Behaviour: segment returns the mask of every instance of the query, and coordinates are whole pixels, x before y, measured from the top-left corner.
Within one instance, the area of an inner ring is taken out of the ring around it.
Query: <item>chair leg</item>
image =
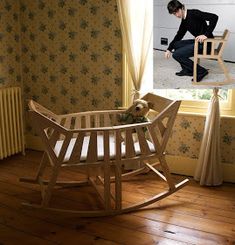
[[[36,179],[38,182],[39,178],[40,178],[42,177],[46,167],[47,162],[46,158],[47,156],[46,152],[44,152],[41,160],[40,165],[38,169],[38,171],[36,175]]]
[[[231,77],[230,76],[227,68],[224,64],[223,60],[220,58],[218,58],[218,62],[224,73],[226,78],[227,78],[228,81],[232,80],[231,79]]]
[[[117,163],[117,165],[115,167],[115,207],[117,210],[121,210],[122,208],[122,190],[121,175],[122,177],[121,172],[121,167],[119,163]]]
[[[42,200],[42,207],[47,207],[51,198],[51,194],[53,189],[56,184],[57,179],[59,172],[60,166],[57,165],[53,167],[51,176],[47,186],[44,192],[44,194]]]
[[[162,168],[162,170],[164,174],[168,184],[169,185],[169,189],[172,191],[176,188],[174,182],[173,182],[171,174],[168,167],[167,163],[165,159],[165,156],[161,156],[160,158],[159,156],[159,161]]]
[[[198,62],[199,62],[201,61],[197,58],[197,54],[194,58],[194,62],[193,77],[193,82],[197,82],[197,66]]]
[[[21,182],[36,183],[34,184],[39,183],[41,185],[43,181],[42,178],[43,175],[47,164],[47,160],[46,158],[47,156],[46,152],[44,152],[40,162],[40,165],[39,166],[35,177],[21,177],[20,180]]]
[[[111,184],[110,177],[110,168],[109,163],[106,162],[104,168],[104,202],[105,208],[106,210],[110,210],[111,208],[111,195],[110,182]]]
[[[194,59],[193,57],[194,61],[193,74],[193,82],[197,82],[197,65],[199,61],[198,56],[198,43],[199,42],[195,41],[194,48]]]

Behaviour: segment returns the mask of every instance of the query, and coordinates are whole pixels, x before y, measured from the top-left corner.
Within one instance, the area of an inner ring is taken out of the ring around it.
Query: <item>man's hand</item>
[[[168,59],[170,58],[171,54],[172,53],[168,50],[166,50],[165,53],[165,58]]]
[[[195,38],[196,40],[197,41],[201,43],[206,39],[207,39],[207,36],[203,35],[200,35]]]

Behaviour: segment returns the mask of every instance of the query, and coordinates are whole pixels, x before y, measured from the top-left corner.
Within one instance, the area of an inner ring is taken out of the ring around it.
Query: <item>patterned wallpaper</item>
[[[198,158],[200,149],[200,146],[203,134],[205,121],[205,117],[201,116],[189,116],[180,114],[178,115],[169,141],[167,147],[167,153],[171,155],[176,155],[188,157],[193,158]],[[220,130],[221,140],[221,155],[222,161],[226,163],[235,164],[235,118],[221,118],[221,126]]]
[[[20,42],[20,36],[19,13],[19,2],[14,0],[5,1],[1,0],[0,3],[0,87],[11,86],[21,86],[21,77]]]
[[[22,43],[22,65],[25,99],[31,98],[45,105],[47,105],[54,111],[58,113],[64,113],[97,109],[107,109],[114,108],[121,105],[122,57],[121,34],[118,15],[117,11],[116,0],[24,0],[20,0],[20,15]]]

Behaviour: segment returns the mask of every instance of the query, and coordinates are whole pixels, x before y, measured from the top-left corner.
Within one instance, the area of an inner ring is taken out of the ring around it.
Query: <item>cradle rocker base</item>
[[[188,184],[189,180],[188,179],[184,179],[184,180],[177,184],[176,184],[172,190],[170,189],[166,191],[164,191],[148,199],[133,205],[128,206],[121,209],[97,210],[89,210],[85,211],[66,209],[56,208],[45,206],[42,205],[24,202],[22,205],[27,208],[34,209],[40,209],[45,211],[56,212],[71,214],[74,214],[79,217],[95,217],[110,216],[115,215],[132,212],[141,209],[143,209],[148,206],[155,203],[155,202],[159,201],[176,192]]]

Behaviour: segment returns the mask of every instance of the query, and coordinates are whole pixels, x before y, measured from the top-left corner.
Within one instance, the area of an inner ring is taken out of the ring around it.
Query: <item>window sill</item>
[[[197,112],[189,112],[179,111],[178,114],[183,116],[187,116],[202,117],[206,117],[207,113],[205,111],[204,113],[200,112],[201,113]],[[235,119],[235,115],[231,115],[221,114],[220,117],[223,118],[230,118]]]

